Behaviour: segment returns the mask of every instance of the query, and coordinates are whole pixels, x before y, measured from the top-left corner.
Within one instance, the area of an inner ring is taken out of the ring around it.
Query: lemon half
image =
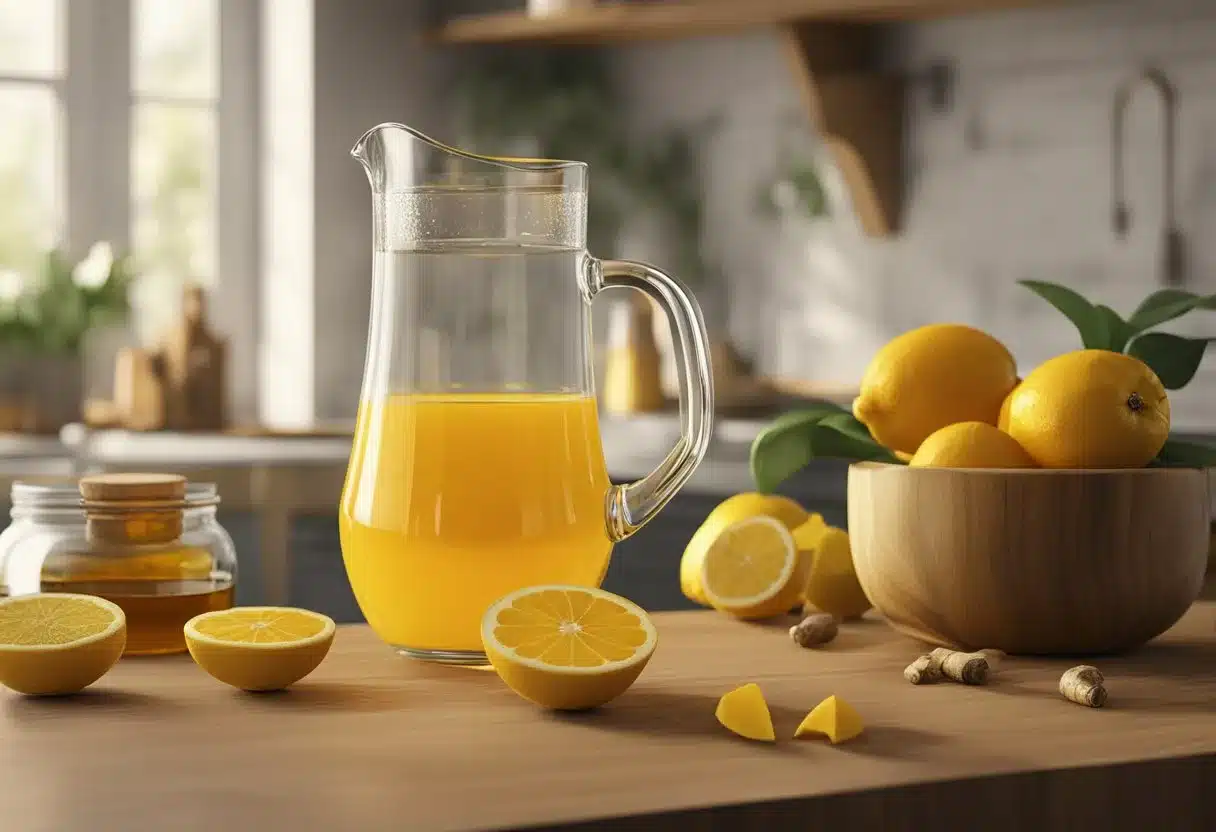
[[[645,667],[657,646],[657,632],[644,610],[630,601],[600,589],[554,585],[523,588],[496,601],[484,614],[481,629],[484,651],[498,674],[516,694],[541,706],[558,710],[582,710],[604,705],[628,689]]]
[[[303,678],[316,669],[328,652],[335,634],[335,624],[328,616],[302,609],[283,607],[240,607],[205,613],[191,619],[184,625],[184,634],[189,652],[198,665],[217,680],[247,691],[266,691],[283,689]]]
[[[125,614],[115,603],[94,596],[63,593],[47,593],[12,597],[0,601],[0,683],[19,692],[32,695],[60,695],[78,692],[102,677],[118,660],[125,646],[127,631]]]
[[[784,614],[799,603],[802,587],[799,551],[793,535],[781,521],[767,516],[757,516],[731,525],[721,532],[708,549],[701,566],[700,583],[707,600],[714,608],[745,619],[757,619]]]

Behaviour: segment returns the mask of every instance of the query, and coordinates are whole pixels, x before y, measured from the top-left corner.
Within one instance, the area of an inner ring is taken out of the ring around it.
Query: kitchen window
[[[37,273],[42,252],[56,244],[81,257],[99,239],[135,256],[140,276],[134,294],[134,328],[142,341],[155,337],[176,318],[183,284],[196,280],[211,291],[214,325],[231,339],[232,354],[251,355],[255,341],[257,189],[258,0],[0,0],[0,179],[0,296]],[[237,402],[253,400],[253,362],[234,361],[230,371]]]

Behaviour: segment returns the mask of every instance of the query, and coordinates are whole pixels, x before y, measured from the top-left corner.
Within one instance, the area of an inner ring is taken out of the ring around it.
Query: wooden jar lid
[[[187,481],[185,477],[173,474],[147,473],[108,473],[81,478],[79,488],[81,495],[86,502],[108,503],[132,501],[164,501],[177,502],[185,499]]]

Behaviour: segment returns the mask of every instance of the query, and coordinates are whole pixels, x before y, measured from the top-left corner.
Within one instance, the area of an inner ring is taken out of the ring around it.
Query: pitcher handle
[[[589,299],[605,288],[626,287],[642,292],[664,309],[677,346],[677,362],[681,393],[680,402],[681,437],[675,446],[652,472],[635,482],[611,486],[606,503],[606,524],[613,542],[629,537],[653,517],[689,479],[706,454],[712,434],[713,386],[708,337],[698,304],[687,288],[677,280],[661,270],[639,262],[588,258],[587,284]]]

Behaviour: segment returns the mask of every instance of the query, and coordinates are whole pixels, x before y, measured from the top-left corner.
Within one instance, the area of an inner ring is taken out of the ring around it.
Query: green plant
[[[0,302],[0,346],[30,352],[64,354],[79,352],[86,334],[95,327],[123,321],[129,311],[128,292],[132,276],[128,258],[114,258],[107,243],[94,246],[82,261],[73,263],[58,249],[48,252],[43,258],[41,275],[12,296]]]
[[[1190,338],[1153,330],[1196,309],[1216,309],[1216,295],[1203,296],[1178,289],[1162,289],[1148,296],[1127,319],[1108,306],[1093,303],[1072,289],[1048,282],[1024,281],[1019,282],[1060,311],[1076,326],[1084,348],[1109,350],[1134,356],[1152,368],[1168,391],[1180,389],[1194,378],[1208,345],[1216,338]],[[766,427],[751,444],[750,469],[758,491],[770,492],[815,458],[834,457],[858,461],[873,460],[894,463],[902,462],[872,437],[868,429],[844,409],[828,403],[783,414]],[[1169,467],[1216,467],[1216,448],[1170,437],[1151,465]]]
[[[612,245],[626,215],[641,207],[651,209],[674,223],[677,262],[670,265],[690,283],[711,273],[701,249],[702,199],[699,159],[701,140],[713,124],[661,131],[645,138],[634,137],[621,117],[621,97],[603,55],[583,49],[493,51],[463,65],[456,81],[457,116],[462,143],[486,154],[502,153],[505,143],[526,138],[536,143],[536,153],[548,157],[588,162],[593,183],[589,190],[589,229],[594,245]]]

